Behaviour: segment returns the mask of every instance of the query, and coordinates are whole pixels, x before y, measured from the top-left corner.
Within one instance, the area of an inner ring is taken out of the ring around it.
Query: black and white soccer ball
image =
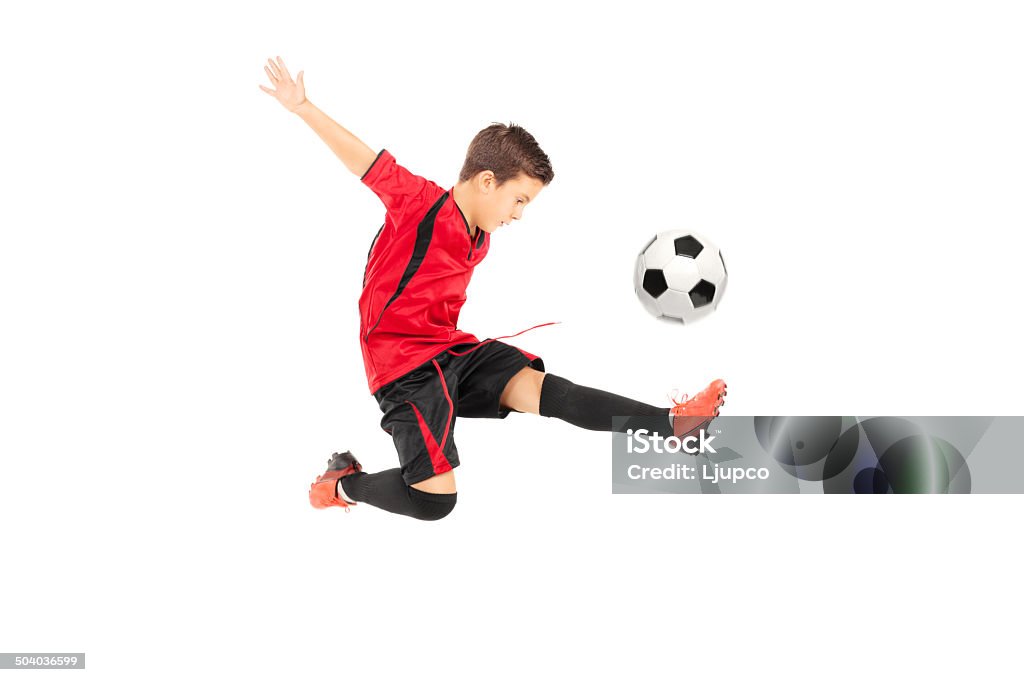
[[[691,323],[704,317],[716,309],[725,291],[728,275],[722,254],[712,242],[699,234],[688,230],[672,230],[659,233],[644,247],[637,258],[634,277],[635,291],[645,309],[653,316],[671,322]]]

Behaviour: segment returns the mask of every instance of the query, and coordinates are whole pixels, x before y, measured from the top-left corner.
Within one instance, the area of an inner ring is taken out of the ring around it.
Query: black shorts
[[[459,458],[453,435],[456,417],[481,418],[505,418],[512,410],[500,406],[500,397],[509,380],[527,365],[544,372],[543,359],[502,342],[488,339],[481,344],[460,344],[444,351],[422,365],[380,388],[374,395],[384,414],[380,424],[382,429],[392,436],[399,456],[403,479],[408,486],[459,466]]]

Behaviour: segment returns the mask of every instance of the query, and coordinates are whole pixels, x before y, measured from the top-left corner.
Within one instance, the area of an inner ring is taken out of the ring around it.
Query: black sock
[[[374,473],[356,472],[341,478],[341,485],[344,492],[349,498],[357,502],[363,502],[390,512],[413,517],[422,520],[439,520],[451,512],[456,503],[457,493],[445,494],[428,493],[409,486],[403,480],[400,469],[396,468]]]
[[[588,430],[625,432],[629,429],[646,429],[651,433],[667,437],[674,434],[668,408],[654,406],[593,388],[577,385],[561,377],[549,373],[544,376],[540,399],[539,412],[542,416],[559,418],[574,425]],[[630,417],[621,427],[613,429],[614,416]]]

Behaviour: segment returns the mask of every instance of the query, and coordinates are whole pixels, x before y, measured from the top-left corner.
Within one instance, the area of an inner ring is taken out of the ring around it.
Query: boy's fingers
[[[287,79],[291,80],[291,77],[283,61],[278,55],[277,60],[280,70]]]
[[[259,85],[260,89],[269,94],[273,96],[276,96],[276,92],[261,85]]]
[[[269,67],[265,66],[264,67],[264,68],[267,74],[271,81],[275,83],[278,79],[274,74]]]
[[[276,64],[270,59],[268,59],[268,63],[269,67],[265,66],[272,74],[275,79],[279,79],[280,75]]]

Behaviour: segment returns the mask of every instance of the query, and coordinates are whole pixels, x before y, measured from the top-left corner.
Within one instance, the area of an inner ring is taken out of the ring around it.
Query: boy
[[[370,245],[359,302],[361,323],[360,341],[369,387],[384,413],[380,426],[394,439],[401,467],[368,475],[350,452],[336,453],[308,491],[313,507],[349,507],[361,502],[422,520],[439,520],[451,512],[456,503],[454,469],[460,462],[452,434],[456,417],[505,418],[512,411],[556,417],[585,429],[612,431],[612,416],[631,416],[621,430],[643,428],[663,436],[683,436],[699,430],[715,417],[726,396],[726,384],[718,379],[692,399],[664,409],[574,383],[544,371],[543,359],[495,339],[480,340],[456,327],[472,271],[489,250],[491,232],[522,217],[524,209],[554,177],[550,162],[531,134],[517,125],[494,124],[479,132],[470,145],[458,183],[448,191],[400,166],[386,149],[374,151],[306,100],[302,70],[294,81],[279,56],[264,67],[274,89],[259,87],[304,120],[359,179],[379,196],[386,208],[385,221]]]

